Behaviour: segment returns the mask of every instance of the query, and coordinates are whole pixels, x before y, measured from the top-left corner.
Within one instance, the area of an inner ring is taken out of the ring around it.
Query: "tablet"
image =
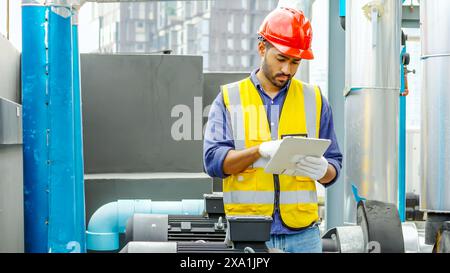
[[[331,143],[331,140],[327,139],[320,139],[300,137],[285,137],[282,141],[277,151],[265,167],[265,172],[274,174],[296,176],[304,176],[296,171],[296,163],[304,156],[312,156],[321,157],[326,151]]]

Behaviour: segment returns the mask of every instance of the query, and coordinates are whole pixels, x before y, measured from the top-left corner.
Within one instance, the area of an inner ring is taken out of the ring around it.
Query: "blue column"
[[[81,177],[78,171],[82,155],[79,151],[82,142],[76,143],[76,133],[81,134],[80,121],[75,116],[76,105],[73,88],[80,88],[74,86],[74,71],[72,31],[72,11],[70,7],[28,4],[35,1],[23,1],[23,48],[22,63],[24,149],[25,238],[26,252],[85,252],[84,188],[79,183]]]
[[[398,198],[399,202],[398,206],[400,219],[404,223],[406,216],[406,96],[400,96],[399,103],[399,138],[399,175]],[[402,94],[405,90],[404,66],[402,60],[403,55],[406,54],[406,46],[403,46],[400,60],[401,64],[401,92]]]
[[[48,200],[49,178],[49,158],[47,142],[47,130],[49,126],[48,65],[48,53],[45,42],[48,29],[48,9],[44,6],[22,6],[22,17],[23,32],[22,41],[22,93],[23,115],[24,191],[25,252],[48,252],[48,230],[49,208]]]
[[[80,252],[86,252],[86,242],[84,234],[86,233],[85,214],[84,176],[83,145],[82,106],[80,78],[80,61],[78,35],[78,24],[77,20],[78,14],[78,9],[74,9],[73,23],[72,28],[73,56],[73,85],[74,117],[74,130],[75,152],[75,184],[77,204],[76,210],[77,214],[76,216],[79,223],[77,232],[80,236]]]
[[[346,15],[346,0],[339,0],[339,16],[341,17],[345,17]]]

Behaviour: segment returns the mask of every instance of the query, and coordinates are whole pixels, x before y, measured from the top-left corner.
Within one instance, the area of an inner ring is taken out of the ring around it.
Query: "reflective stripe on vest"
[[[245,133],[243,114],[241,106],[241,102],[239,90],[239,83],[233,83],[228,86],[228,95],[230,108],[229,111],[231,119],[231,122],[235,147],[236,150],[245,150]]]
[[[281,191],[280,194],[280,204],[304,204],[317,203],[317,195],[315,191]]]
[[[234,191],[232,192],[224,192],[223,197],[224,203],[231,204],[273,204],[274,200],[274,192],[262,191]],[[315,191],[284,191],[280,193],[280,204],[306,204],[317,203],[317,195]]]
[[[231,192],[225,192],[223,193],[223,197],[224,203],[231,204],[273,204],[274,202],[274,192],[266,191],[235,191]]]

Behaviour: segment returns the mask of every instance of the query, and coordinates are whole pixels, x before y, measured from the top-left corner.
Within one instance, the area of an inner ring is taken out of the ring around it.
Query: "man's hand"
[[[262,143],[259,147],[259,154],[263,157],[268,158],[272,158],[278,149],[282,140],[277,140],[273,141],[270,141]]]
[[[296,165],[297,169],[296,168],[297,171],[302,173],[314,180],[318,181],[325,177],[326,174],[328,169],[328,161],[323,157],[305,156],[298,161]]]

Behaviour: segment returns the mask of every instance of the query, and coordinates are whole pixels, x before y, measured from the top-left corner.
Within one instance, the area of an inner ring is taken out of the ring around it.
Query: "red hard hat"
[[[310,60],[315,58],[311,49],[312,37],[312,28],[309,20],[304,16],[303,12],[295,9],[282,7],[274,10],[265,18],[258,33],[263,38],[270,43],[282,53],[291,57]]]

